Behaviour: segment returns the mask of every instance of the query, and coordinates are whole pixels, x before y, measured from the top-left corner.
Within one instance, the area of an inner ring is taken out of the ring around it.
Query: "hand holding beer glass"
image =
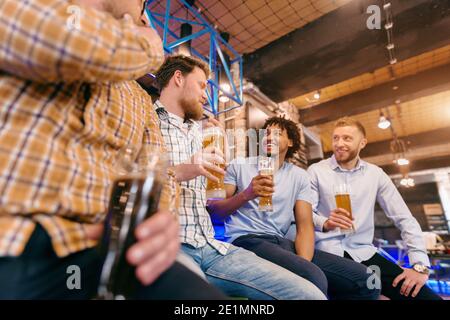
[[[124,299],[132,297],[138,284],[135,274],[135,268],[126,261],[126,254],[129,248],[136,242],[135,233],[135,228],[158,210],[159,200],[163,185],[167,177],[168,155],[163,153],[155,152],[152,145],[144,145],[139,147],[129,146],[123,148],[119,153],[116,163],[117,175],[113,184],[105,225],[103,238],[100,244],[100,250],[105,259],[101,274],[98,292],[99,298],[108,299]]]
[[[275,166],[275,161],[273,157],[264,156],[260,156],[258,159],[258,167],[259,175],[268,177],[273,181]],[[267,196],[261,196],[259,199],[259,205],[258,210],[268,212],[273,212],[272,194]]]
[[[336,204],[336,208],[341,209],[343,209],[348,212],[348,215],[343,212],[344,211],[339,211],[340,214],[345,216],[350,219],[353,220],[351,204],[350,193],[350,187],[348,184],[344,183],[342,184],[338,184],[334,186],[334,191]],[[354,224],[352,222],[352,227],[347,229],[341,228],[343,227],[340,228],[342,233],[349,234],[354,232],[355,230]]]
[[[210,169],[206,169],[209,173],[218,179],[218,181],[210,180],[212,179],[207,178],[206,195],[206,199],[226,199],[226,193],[224,183],[224,175]],[[203,139],[202,141],[203,149],[210,147],[213,147],[219,150],[223,153],[224,149],[225,141],[223,133],[221,129],[217,127],[207,127],[203,132]],[[222,169],[225,169],[225,164],[215,162],[212,164]]]

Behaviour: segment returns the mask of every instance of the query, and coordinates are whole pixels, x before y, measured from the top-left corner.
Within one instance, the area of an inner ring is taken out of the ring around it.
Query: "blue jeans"
[[[367,284],[368,280],[371,275],[367,267],[363,265],[342,257],[318,250],[314,250],[314,255],[311,262],[297,255],[294,242],[290,240],[274,235],[263,235],[249,234],[238,238],[234,240],[233,244],[251,251],[261,257],[279,265],[312,282],[332,299],[367,300],[376,300],[380,294],[380,290],[374,289],[370,289]]]
[[[435,292],[425,285],[421,289],[416,297],[414,298],[410,295],[406,297],[400,294],[400,290],[404,281],[405,280],[400,281],[396,287],[393,287],[392,284],[395,278],[405,271],[401,267],[394,263],[377,253],[369,259],[360,263],[367,266],[375,266],[379,267],[381,272],[380,276],[382,285],[381,286],[381,293],[392,300],[443,300]],[[351,260],[351,257],[346,251],[343,256]]]
[[[192,258],[206,275],[209,282],[231,296],[241,296],[257,300],[269,300],[273,299],[284,300],[322,300],[326,299],[325,295],[315,286],[307,280],[283,268],[257,256],[253,253],[244,249],[231,245],[226,255],[221,255],[218,251],[208,244],[200,249],[187,244],[182,244],[182,250]]]
[[[50,238],[41,225],[37,224],[22,254],[17,257],[0,257],[0,300],[6,299],[47,300],[85,300],[95,298],[103,262],[98,250],[94,248],[81,251],[62,258],[56,256]],[[139,285],[136,292],[135,299],[157,300],[220,300],[227,299],[227,296],[211,285],[180,263],[176,262],[164,272],[149,286]],[[80,289],[69,290],[67,283],[71,274],[67,272],[68,267],[74,265],[80,268]]]

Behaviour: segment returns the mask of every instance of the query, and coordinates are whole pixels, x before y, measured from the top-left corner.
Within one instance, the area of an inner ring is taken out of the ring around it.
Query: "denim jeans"
[[[62,258],[56,256],[51,243],[51,239],[43,228],[38,224],[21,256],[15,257],[0,257],[0,299],[32,299],[83,300],[95,298],[102,264],[98,250],[94,248],[81,251]],[[226,295],[180,263],[176,262],[163,273],[149,286],[139,286],[134,299],[163,300],[220,300],[227,299]],[[67,273],[67,268],[74,265],[80,267],[80,289],[69,290],[67,285],[68,277],[72,275]]]
[[[203,272],[195,262],[191,258],[191,257],[186,254],[180,250],[180,251],[176,259],[177,262],[181,264],[200,277],[206,281],[207,281],[206,275]]]
[[[297,255],[294,242],[290,240],[274,235],[261,235],[251,234],[237,238],[233,244],[251,251],[261,257],[279,265],[312,282],[332,299],[365,300],[375,300],[379,297],[380,290],[376,289],[370,289],[367,284],[368,280],[371,275],[366,266],[355,262],[348,259],[318,250],[315,251],[311,262]]]
[[[315,286],[307,280],[283,268],[257,256],[253,253],[244,249],[231,245],[226,255],[221,255],[218,251],[208,244],[200,249],[187,244],[182,244],[182,250],[192,258],[206,275],[209,282],[231,296],[241,296],[257,300],[269,300],[273,299],[282,300],[322,300],[326,299],[325,295]]]
[[[401,267],[394,263],[377,253],[368,260],[360,262],[362,264],[368,266],[376,266],[380,268],[381,292],[382,294],[392,300],[441,300],[443,299],[425,284],[421,289],[416,297],[414,299],[411,295],[413,289],[408,297],[400,294],[400,290],[404,281],[400,281],[396,287],[393,287],[392,284],[395,278],[405,271]],[[351,256],[345,251],[344,256],[349,259],[352,260]]]

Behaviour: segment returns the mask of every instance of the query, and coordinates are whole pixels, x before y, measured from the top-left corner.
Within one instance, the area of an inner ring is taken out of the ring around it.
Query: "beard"
[[[196,121],[201,119],[203,115],[203,107],[201,103],[198,100],[194,99],[189,99],[183,98],[180,100],[180,104],[182,108],[185,113],[185,120],[191,120],[191,119]]]
[[[345,163],[343,164],[350,162],[356,158],[358,157],[358,150],[349,150],[346,155],[340,156],[335,150],[334,154],[337,161],[337,162],[341,163]]]

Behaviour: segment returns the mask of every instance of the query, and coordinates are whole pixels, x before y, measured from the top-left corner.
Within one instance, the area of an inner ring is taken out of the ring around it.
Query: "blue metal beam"
[[[171,17],[172,20],[175,20],[184,23],[188,23],[193,25],[204,26],[208,26],[202,23],[199,23],[195,21],[185,19],[177,17]],[[165,15],[153,12],[152,14],[155,16],[163,18],[165,18]]]
[[[193,39],[198,38],[205,34],[209,32],[208,29],[204,29],[202,30],[185,37],[179,39],[170,44],[168,44],[168,48],[173,49],[186,42]]]
[[[156,26],[159,26],[162,30],[163,45],[166,52],[170,54],[179,46],[185,42],[200,38],[205,35],[209,35],[210,39],[209,56],[205,56],[199,53],[195,48],[191,48],[191,53],[208,63],[213,78],[208,80],[207,100],[212,113],[216,115],[242,106],[243,102],[243,60],[241,55],[226,41],[219,34],[196,9],[192,7],[184,0],[178,0],[197,21],[177,17],[170,14],[171,4],[171,0],[166,0],[166,5],[164,14],[152,12],[150,6],[157,1],[150,0],[146,9],[146,15],[150,23],[151,27],[157,30]],[[199,31],[186,37],[180,38],[174,31],[169,28],[169,21],[174,21],[182,23],[188,23],[204,28]],[[219,95],[224,95],[237,104],[219,112]],[[223,67],[227,80],[232,88],[231,92],[225,92],[221,86],[220,79],[221,67]],[[238,86],[234,82],[231,73],[231,66],[237,63],[239,67],[239,81]],[[228,64],[224,56],[221,46],[223,46],[235,56]],[[170,43],[169,44],[169,36],[177,40]]]

